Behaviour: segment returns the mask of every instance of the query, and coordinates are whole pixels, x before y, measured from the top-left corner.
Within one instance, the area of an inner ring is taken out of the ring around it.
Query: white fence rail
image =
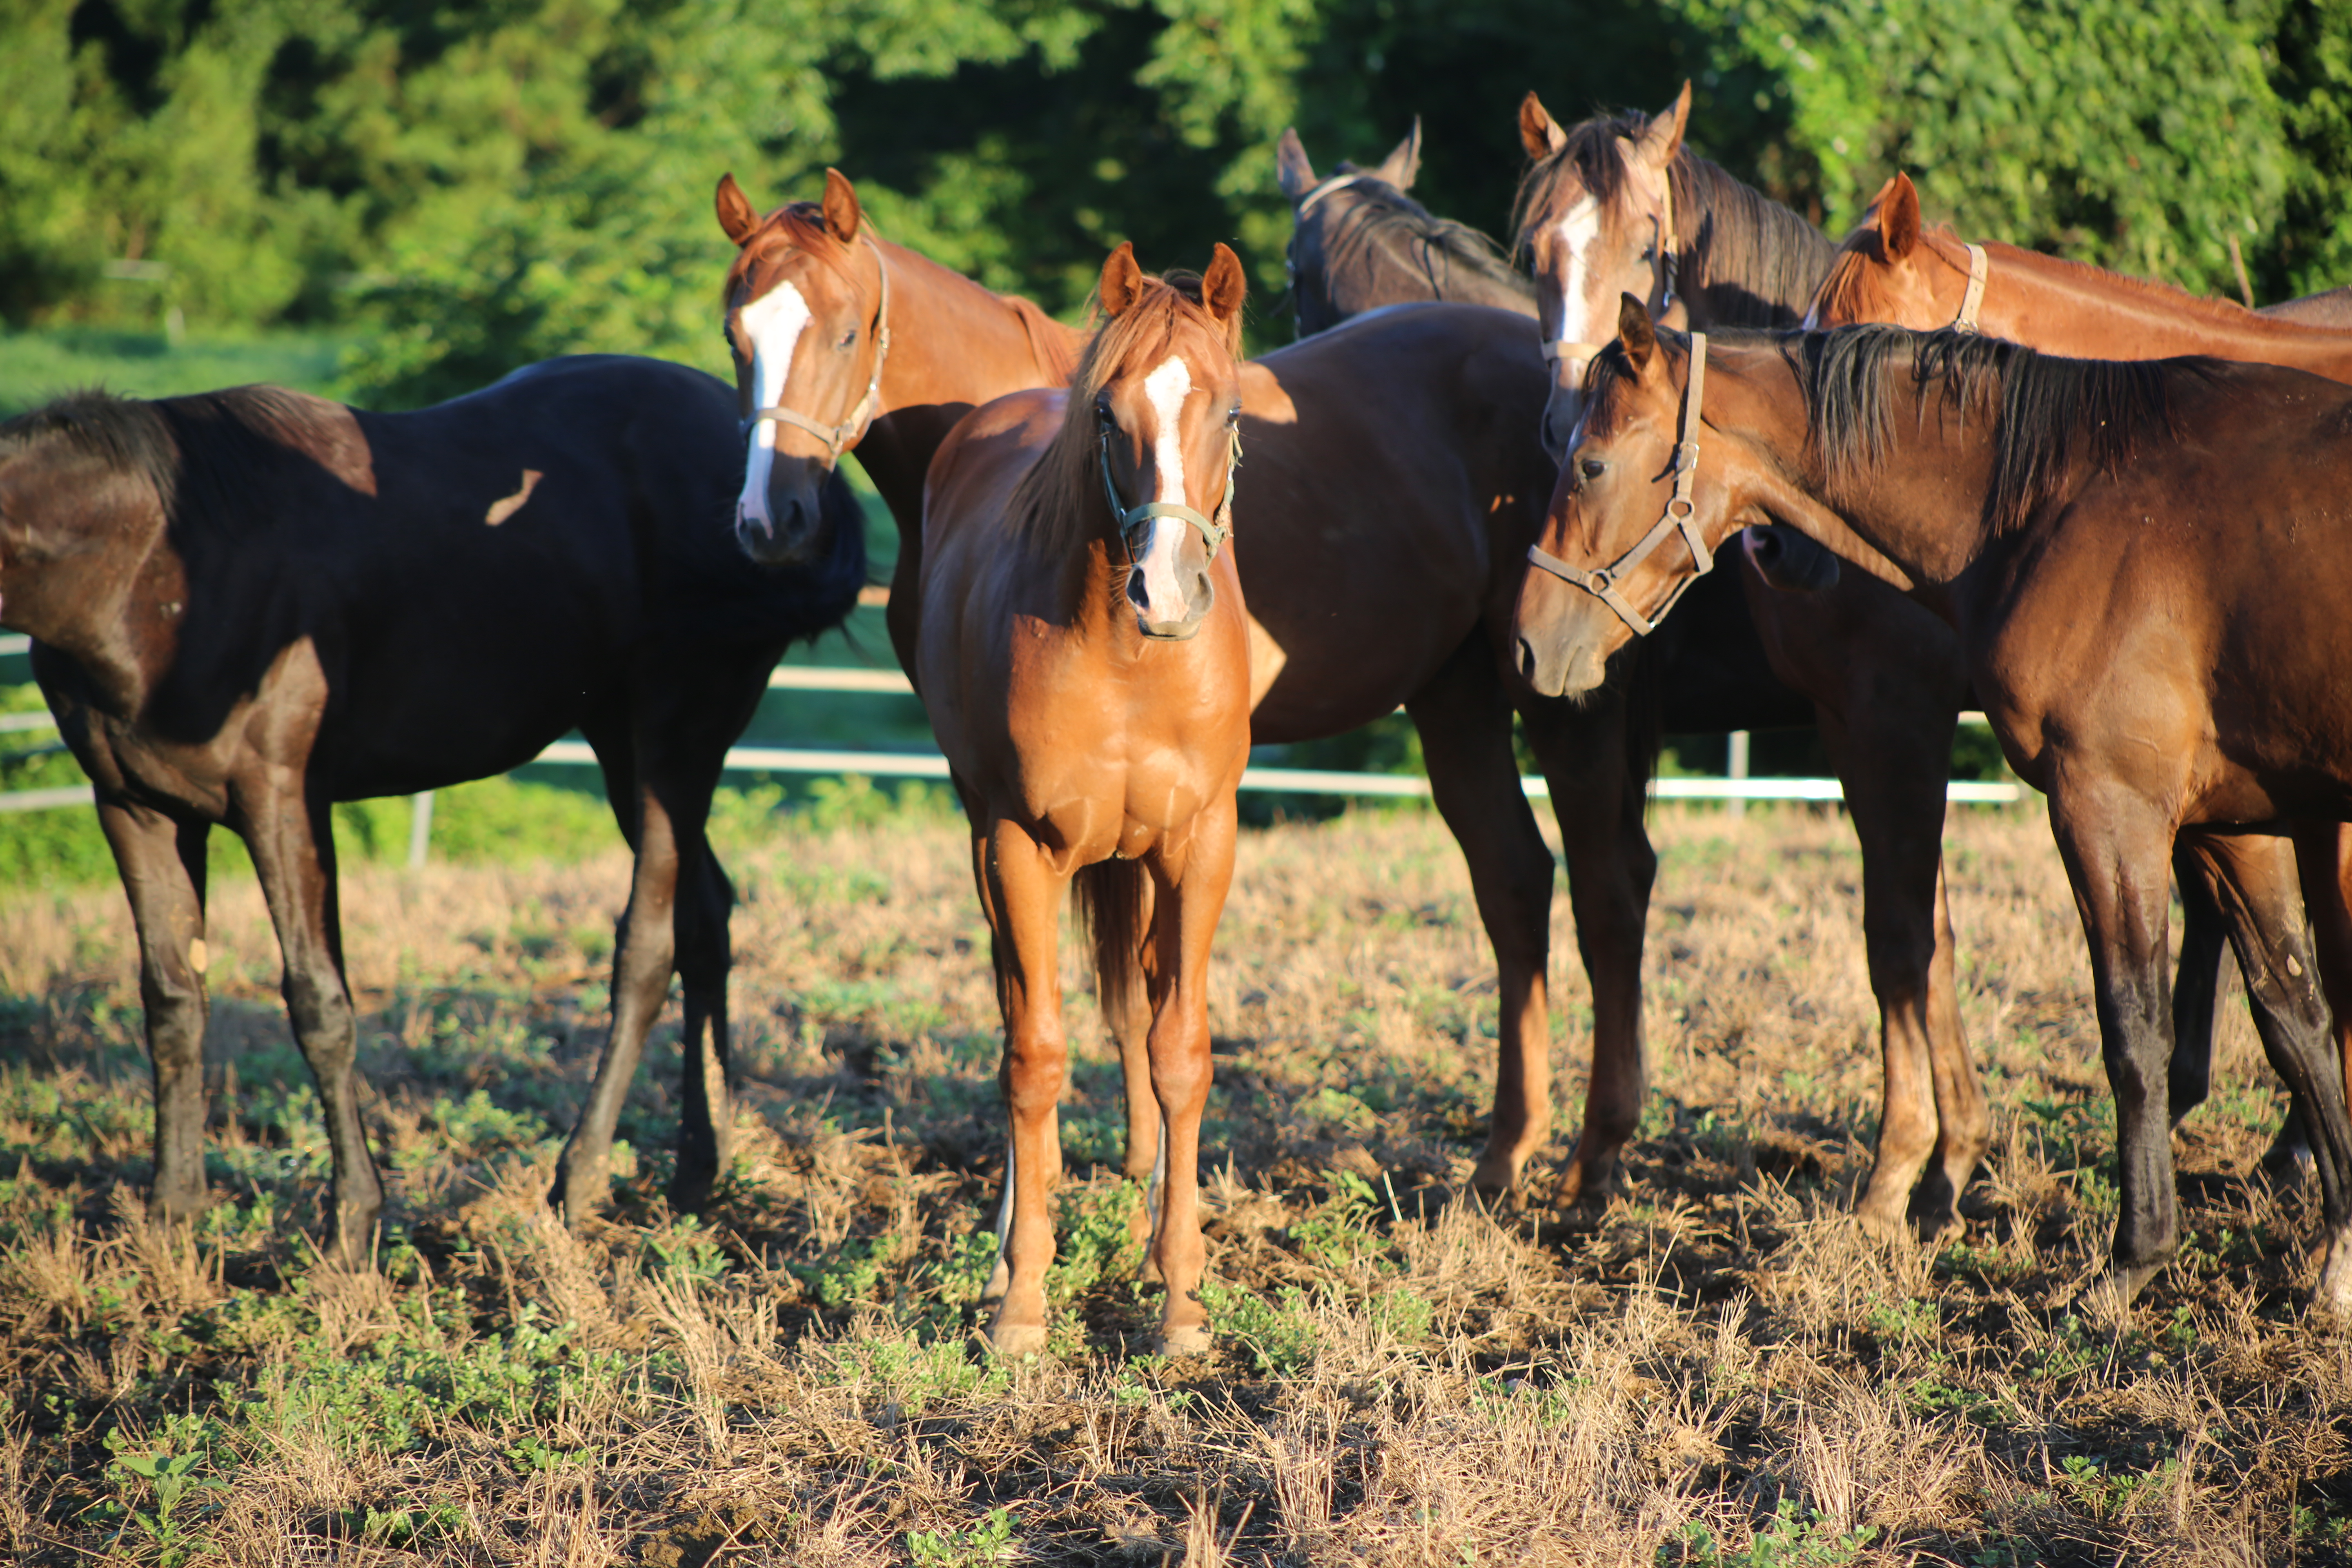
[[[946,758],[935,752],[893,752],[752,746],[731,748],[725,762],[729,771],[814,773],[858,773],[877,777],[945,779],[948,775]],[[1843,789],[1835,778],[1746,778],[1744,731],[1732,750],[1733,777],[1657,777],[1649,786],[1652,798],[1665,800],[1772,801],[1841,801]],[[1427,796],[1431,787],[1423,776],[1255,766],[1244,772],[1242,790],[1403,798]],[[912,695],[911,683],[897,670],[781,666],[769,678],[771,689],[872,695]],[[0,813],[86,805],[94,798],[88,784],[0,794]],[[1954,804],[1995,805],[2018,802],[2028,793],[2019,783],[1953,781],[1948,787],[1948,799]],[[535,764],[593,764],[594,753],[583,741],[558,741],[534,759]],[[46,713],[0,715],[0,734],[46,730],[52,723]],[[428,795],[417,797],[417,821],[411,846],[412,863],[422,861],[432,806]],[[0,635],[0,658],[28,652],[28,637]],[[1521,785],[1530,798],[1546,798],[1549,787],[1541,777],[1526,777]],[[1984,724],[1981,713],[1962,714],[1963,723]]]

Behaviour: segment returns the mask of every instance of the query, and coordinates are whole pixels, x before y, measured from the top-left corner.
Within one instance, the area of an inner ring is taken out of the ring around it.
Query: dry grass
[[[2191,1247],[2117,1333],[2078,1321],[2063,1304],[2103,1254],[2113,1213],[2112,1147],[2074,915],[2034,814],[1958,816],[1949,834],[1968,1018],[2000,1119],[1991,1167],[1965,1197],[1966,1236],[1939,1250],[1880,1248],[1844,1215],[1875,1129],[1875,1021],[1861,964],[1856,854],[1834,816],[1663,810],[1648,982],[1654,1092],[1620,1188],[1599,1212],[1489,1214],[1458,1201],[1490,1089],[1494,987],[1460,862],[1433,817],[1408,811],[1250,836],[1212,984],[1219,1072],[1207,1144],[1216,1352],[1168,1363],[1140,1353],[1158,1309],[1131,1284],[1113,1066],[1090,1019],[1076,1020],[1056,1356],[1002,1365],[971,1345],[1001,1150],[986,952],[958,825],[922,812],[733,845],[744,1152],[711,1215],[681,1220],[659,1204],[677,1052],[665,1034],[632,1100],[616,1215],[577,1238],[546,1223],[541,1196],[602,1030],[602,970],[627,870],[618,855],[568,868],[357,872],[345,901],[378,1132],[397,1199],[377,1273],[313,1267],[323,1138],[272,994],[278,963],[253,889],[224,887],[215,902],[216,1207],[191,1230],[142,1218],[147,1106],[127,918],[114,891],[0,903],[0,1530],[9,1561],[737,1564],[1359,1563],[2328,1563],[2347,1561],[2352,1343],[2304,1319],[2307,1195],[2270,1194],[2252,1174],[2283,1104],[2240,1014],[2226,1021],[2216,1097],[2179,1138]],[[1588,1011],[1561,897],[1562,1089],[1580,1096]]]

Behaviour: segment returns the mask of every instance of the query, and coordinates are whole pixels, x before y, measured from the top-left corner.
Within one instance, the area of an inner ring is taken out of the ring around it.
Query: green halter
[[[1138,565],[1138,536],[1144,524],[1162,516],[1181,519],[1201,533],[1210,561],[1213,561],[1221,545],[1231,536],[1230,523],[1234,474],[1239,465],[1241,447],[1238,427],[1231,427],[1226,486],[1215,521],[1182,503],[1156,501],[1125,507],[1112,479],[1108,452],[1112,426],[1105,423],[1098,435],[1099,467],[1108,505],[1118,523],[1131,567]]]

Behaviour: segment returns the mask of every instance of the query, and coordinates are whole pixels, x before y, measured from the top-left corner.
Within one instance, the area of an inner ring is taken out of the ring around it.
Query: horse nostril
[[[1521,637],[1517,641],[1519,672],[1524,679],[1532,684],[1536,678],[1537,661],[1535,652],[1528,639]]]

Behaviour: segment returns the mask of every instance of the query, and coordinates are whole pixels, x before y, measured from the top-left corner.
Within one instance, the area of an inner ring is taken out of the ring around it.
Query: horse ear
[[[852,183],[837,170],[828,166],[826,170],[826,186],[821,207],[828,228],[835,237],[845,243],[856,240],[863,214]]]
[[[1882,258],[1890,264],[1906,259],[1920,239],[1922,222],[1917,192],[1906,174],[1897,171],[1878,205],[1877,220]]]
[[[1246,292],[1245,273],[1234,252],[1220,241],[1214,247],[1212,260],[1202,278],[1202,295],[1203,303],[1217,319],[1230,329],[1236,328]]]
[[[1640,140],[1639,155],[1653,167],[1664,169],[1682,147],[1692,96],[1692,85],[1686,79],[1675,102],[1651,119]]]
[[[1105,316],[1116,317],[1125,312],[1135,301],[1141,289],[1142,275],[1134,257],[1131,242],[1123,241],[1107,258],[1098,287],[1098,299]]]
[[[724,174],[716,190],[715,204],[718,222],[730,239],[740,247],[746,243],[758,227],[758,215],[730,173]]]
[[[1421,136],[1421,119],[1416,114],[1410,132],[1372,174],[1400,192],[1409,190],[1417,175],[1420,160]]]
[[[1278,139],[1276,152],[1278,185],[1286,198],[1295,204],[1318,183],[1304,148],[1294,128],[1286,128]]]
[[[1630,293],[1621,295],[1619,342],[1629,365],[1638,374],[1645,372],[1653,360],[1657,343],[1652,321],[1643,301]]]
[[[1566,133],[1543,107],[1535,92],[1531,89],[1523,100],[1519,109],[1518,124],[1523,146],[1531,159],[1541,159],[1559,150],[1566,142]]]

